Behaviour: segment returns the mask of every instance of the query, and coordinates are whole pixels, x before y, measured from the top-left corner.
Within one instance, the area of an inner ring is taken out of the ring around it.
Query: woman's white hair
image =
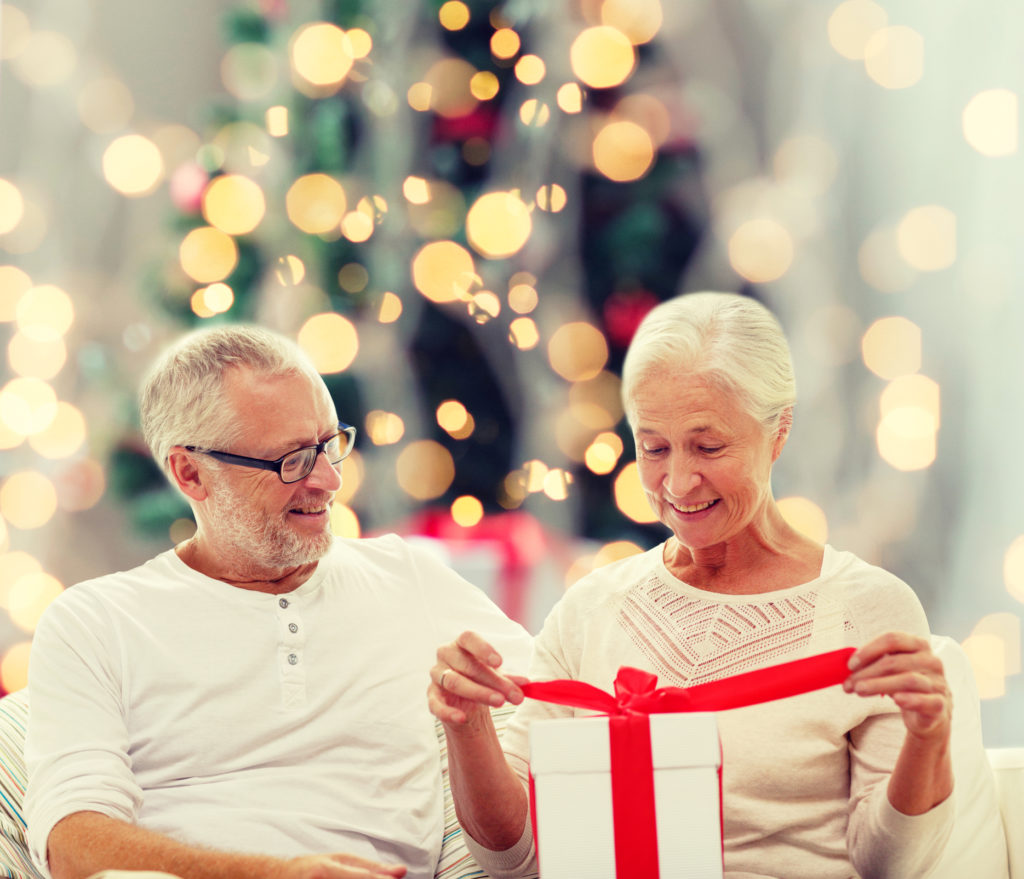
[[[736,395],[743,407],[769,431],[775,430],[781,422],[786,421],[797,397],[790,350],[778,321],[766,307],[751,298],[732,293],[702,292],[679,295],[654,307],[643,319],[628,349],[623,366],[622,393],[625,412],[631,426],[635,426],[635,396],[638,386],[654,373],[666,371],[700,377],[722,390]]]
[[[206,449],[228,449],[238,436],[237,416],[225,394],[224,380],[227,370],[244,367],[269,377],[300,374],[319,377],[313,365],[298,345],[274,332],[252,325],[233,325],[201,330],[188,334],[164,352],[154,365],[143,384],[140,401],[140,417],[144,437],[158,464],[166,471],[169,452],[174,445],[191,445]]]

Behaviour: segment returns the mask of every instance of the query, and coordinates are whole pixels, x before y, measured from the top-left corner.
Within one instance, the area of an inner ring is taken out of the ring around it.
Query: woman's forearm
[[[954,784],[948,736],[922,739],[908,733],[906,737],[889,781],[887,792],[889,801],[896,810],[908,815],[923,814],[942,802],[952,793]]]

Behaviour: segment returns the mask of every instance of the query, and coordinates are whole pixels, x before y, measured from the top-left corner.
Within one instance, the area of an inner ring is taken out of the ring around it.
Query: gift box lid
[[[559,773],[611,772],[609,721],[608,717],[585,717],[534,721],[530,727],[530,765],[532,774]],[[697,767],[718,767],[722,761],[716,720],[713,712],[689,713],[655,714],[649,716],[653,764],[654,769]]]

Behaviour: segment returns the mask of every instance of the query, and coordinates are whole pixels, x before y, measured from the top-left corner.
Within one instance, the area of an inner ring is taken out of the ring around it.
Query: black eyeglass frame
[[[275,460],[260,459],[221,451],[204,449],[194,446],[185,446],[186,451],[208,455],[217,460],[231,464],[276,472],[282,483],[292,484],[306,478],[313,470],[321,452],[326,452],[327,445],[343,434],[348,437],[348,443],[338,460],[328,462],[335,466],[349,456],[354,446],[357,428],[338,421],[338,432],[315,445],[306,446],[292,450]],[[295,454],[315,449],[315,453],[310,458],[310,464],[302,474],[294,479],[286,480],[283,474],[284,461]]]

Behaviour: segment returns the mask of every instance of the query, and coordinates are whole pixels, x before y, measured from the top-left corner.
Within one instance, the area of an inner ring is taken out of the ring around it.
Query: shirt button
[[[290,632],[295,633],[299,630],[297,624],[293,623],[289,623],[288,628]]]
[[[279,601],[279,606],[282,608],[287,608],[289,604],[288,600],[284,598],[280,598]]]
[[[298,662],[298,656],[293,653],[288,655],[288,663],[291,665],[296,665]]]

